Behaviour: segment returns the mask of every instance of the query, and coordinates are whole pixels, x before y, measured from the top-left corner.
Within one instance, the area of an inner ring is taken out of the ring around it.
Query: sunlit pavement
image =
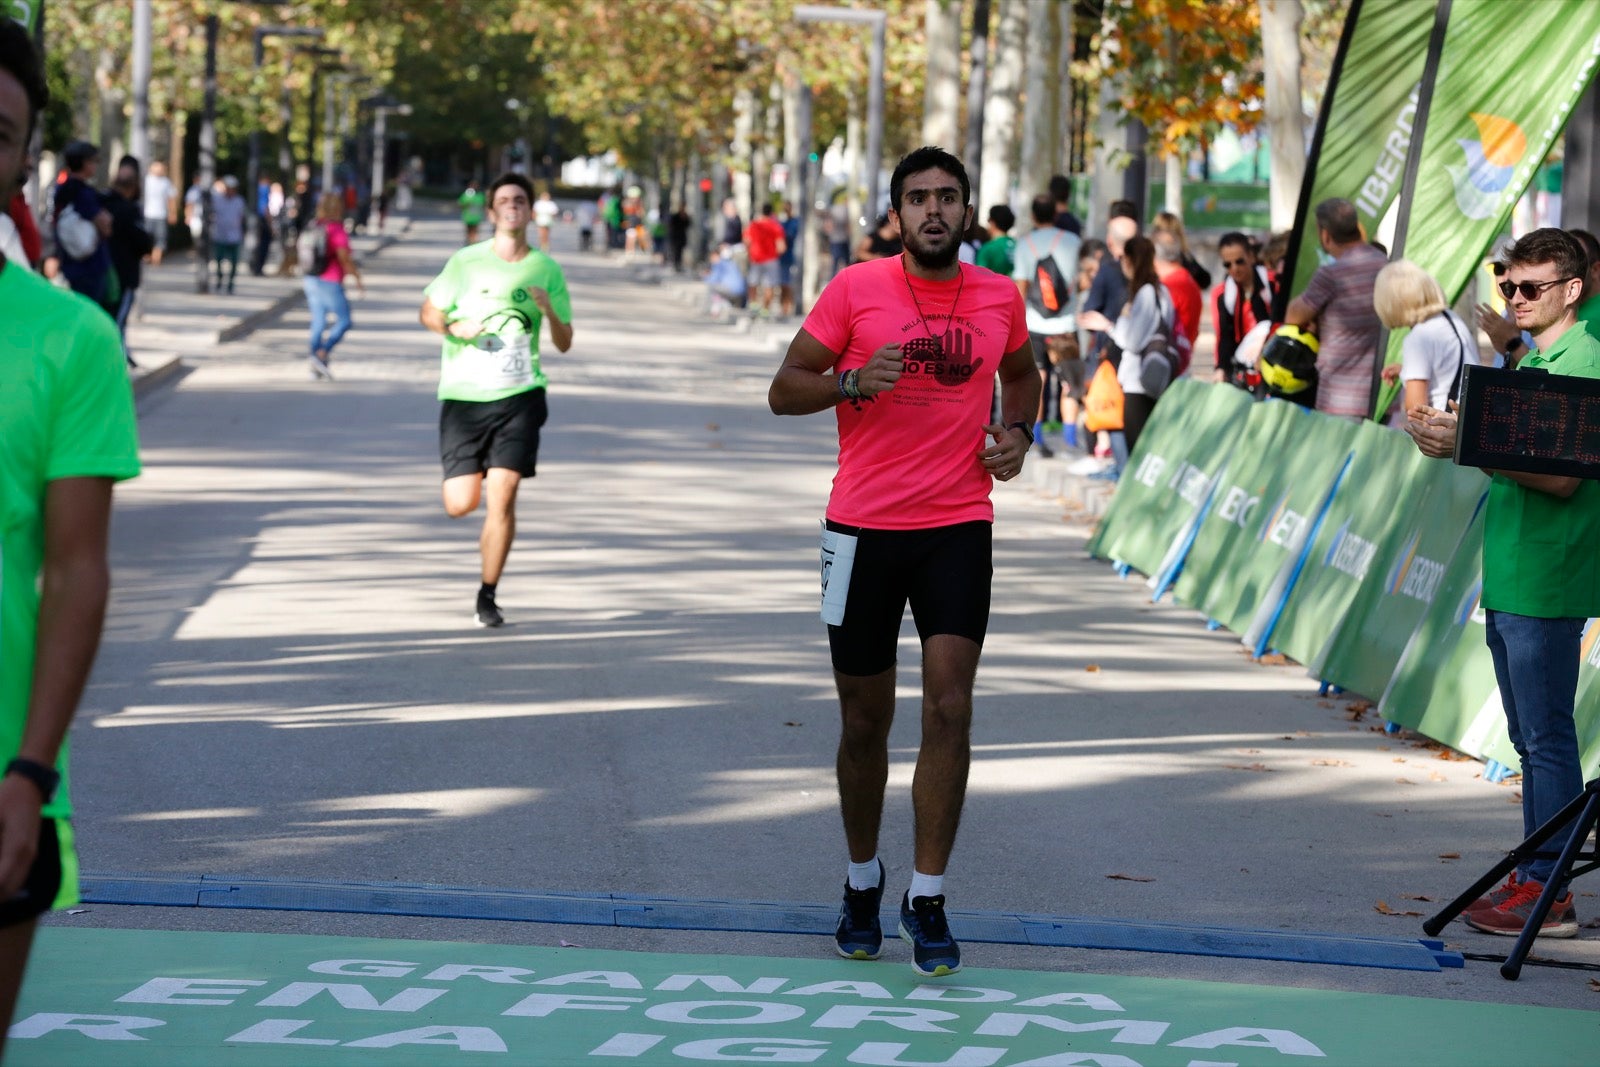
[[[499,598],[511,625],[492,633],[472,626],[478,520],[449,521],[438,504],[436,340],[415,323],[421,290],[458,238],[458,226],[424,219],[372,264],[331,384],[311,382],[304,365],[304,312],[189,360],[194,371],[141,401],[146,475],[119,490],[114,536],[117,589],[99,665],[72,740],[79,847],[88,873],[386,884],[832,905],[844,873],[832,778],[836,709],[816,603],[815,534],[832,470],[833,420],[773,418],[763,396],[779,355],[605,257],[577,255],[571,229],[557,229],[557,249],[573,285],[577,342],[569,354],[546,353],[552,396],[538,476],[522,489],[518,541]],[[951,908],[1415,941],[1422,919],[1487,869],[1520,830],[1515,788],[1483,783],[1478,766],[1381,733],[1372,717],[1323,700],[1299,668],[1252,665],[1235,642],[1083,557],[1083,535],[1056,500],[1020,483],[997,488],[995,612],[979,680],[972,780],[948,887]],[[676,1062],[712,1054],[679,1045],[740,1036],[828,1041],[718,1052],[791,1062],[896,1062],[861,1044],[910,1043],[901,1062],[1019,1063],[1073,1049],[1147,1063],[1290,1061],[1280,1047],[1175,1045],[1203,1029],[1320,1025],[1351,1045],[1324,1062],[1430,1062],[1397,1043],[1411,1018],[1446,1062],[1497,1062],[1479,1032],[1561,1034],[1596,1017],[1451,1007],[1449,1000],[1592,1009],[1591,972],[1531,965],[1511,984],[1487,961],[1427,973],[1218,956],[969,943],[961,983],[1029,997],[1099,990],[1136,1017],[1174,1024],[1159,1042],[1036,1043],[978,1035],[999,1000],[921,1005],[961,1014],[943,1038],[882,1021],[818,1036],[823,1004],[765,1030],[785,1010],[745,1008],[761,1025],[676,1016],[657,993],[571,980],[581,994],[647,998],[627,1012],[556,1010],[549,1030],[497,1018],[529,993],[489,982],[369,981],[373,1003],[412,985],[451,990],[413,1013],[355,1006],[325,991],[286,1011],[260,1002],[328,959],[503,964],[548,977],[588,970],[670,976],[685,967],[656,953],[732,956],[714,971],[747,990],[756,979],[881,982],[902,1008],[915,979],[897,942],[877,965],[835,960],[827,936],[305,911],[91,904],[46,929],[21,1012],[153,1017],[162,1022],[112,1047],[69,1027],[13,1042],[6,1063],[158,1063],[439,1063],[466,1046],[440,1033],[348,1048],[402,1030],[460,1025],[496,1031],[506,1062]],[[916,747],[917,648],[908,622],[883,850],[895,901],[910,875],[909,785]],[[159,977],[259,981],[198,1010],[193,990],[152,1005],[118,999]],[[318,1020],[340,1012],[337,1032],[267,1026],[276,1043],[217,1044],[268,1019]],[[1600,966],[1593,930],[1574,941],[1537,945],[1538,956]],[[1471,957],[1510,947],[1454,923],[1443,939]],[[217,934],[96,941],[113,929]],[[1600,897],[1578,882],[1580,919],[1600,918]],[[388,940],[303,945],[280,934]],[[673,997],[795,1002],[761,992]],[[592,1052],[620,1032],[645,1038]],[[841,994],[826,1005],[880,1002]]]

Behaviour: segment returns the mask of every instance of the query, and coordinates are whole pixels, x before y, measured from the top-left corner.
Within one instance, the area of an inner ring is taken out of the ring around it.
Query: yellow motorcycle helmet
[[[1257,364],[1260,375],[1272,396],[1292,397],[1314,387],[1317,382],[1316,362],[1320,343],[1315,335],[1297,326],[1284,325],[1277,328],[1262,349]]]

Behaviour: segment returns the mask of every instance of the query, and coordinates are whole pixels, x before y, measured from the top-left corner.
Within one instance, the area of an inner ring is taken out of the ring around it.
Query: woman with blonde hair
[[[1181,264],[1194,280],[1203,293],[1209,289],[1213,277],[1208,269],[1201,265],[1192,253],[1187,240],[1185,228],[1181,217],[1170,211],[1164,211],[1158,212],[1151,226],[1152,233],[1169,233],[1177,239],[1181,251],[1180,260]]]
[[[352,325],[350,309],[343,282],[347,275],[354,277],[360,293],[365,296],[364,283],[352,257],[350,238],[343,225],[344,203],[338,192],[327,191],[319,195],[315,219],[302,234],[296,247],[303,272],[303,286],[310,315],[309,362],[313,379],[332,380],[330,365],[333,349],[346,334]],[[326,318],[330,315],[335,319],[330,330]]]
[[[1445,411],[1447,401],[1454,399],[1462,367],[1467,361],[1480,362],[1476,339],[1467,325],[1449,309],[1441,288],[1434,278],[1410,260],[1401,259],[1387,265],[1378,273],[1374,291],[1374,308],[1383,325],[1391,331],[1410,328],[1402,344],[1402,362],[1385,368],[1382,375],[1387,382],[1403,381],[1402,401],[1399,416],[1423,404]]]

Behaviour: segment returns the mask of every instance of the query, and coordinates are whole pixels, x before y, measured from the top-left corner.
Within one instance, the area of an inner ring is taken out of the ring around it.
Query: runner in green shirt
[[[66,769],[65,739],[96,652],[108,591],[107,541],[113,482],[139,473],[132,398],[117,330],[109,316],[84,297],[57,289],[44,279],[0,255],[0,479],[0,766],[0,1023],[10,1020],[39,913],[77,901],[77,867],[68,820],[72,812],[62,775]],[[16,188],[36,116],[48,99],[43,73],[26,30],[10,19],[0,19],[0,189]]]
[[[976,256],[976,265],[1010,278],[1014,269],[1014,256],[1016,241],[1009,235],[1016,222],[1015,214],[1008,205],[993,205],[988,212],[986,226],[991,238],[983,244]]]
[[[470,245],[477,241],[479,228],[483,220],[486,202],[484,193],[479,189],[475,180],[469,180],[466,188],[458,199],[461,213],[461,219],[465,228],[465,243]]]
[[[507,173],[490,185],[488,200],[493,239],[460,249],[427,287],[420,317],[424,326],[443,337],[439,397],[442,402],[440,430],[444,507],[452,518],[471,514],[486,496],[487,512],[480,540],[482,580],[474,616],[480,626],[498,627],[505,621],[494,599],[515,532],[514,504],[521,479],[535,475],[540,430],[547,417],[545,376],[538,351],[541,323],[548,322],[555,348],[566,353],[573,339],[571,304],[563,273],[551,256],[529,246],[527,235],[533,197],[531,182],[519,175]]]
[[[1586,620],[1600,615],[1600,481],[1543,474],[1494,471],[1484,516],[1482,606],[1486,611],[1487,637],[1511,740],[1519,756],[1523,775],[1522,804],[1525,837],[1552,819],[1584,789],[1574,716],[1582,636]],[[1545,228],[1526,234],[1507,251],[1500,288],[1515,315],[1515,326],[1532,334],[1536,348],[1520,360],[1517,368],[1600,379],[1600,342],[1577,324],[1576,309],[1583,292],[1586,256],[1579,241],[1561,229]],[[1556,865],[1553,858],[1526,859],[1503,886],[1468,907],[1464,914],[1470,926],[1485,932],[1516,937],[1523,930]],[[1447,459],[1454,454],[1457,416],[1424,406],[1410,411],[1406,428],[1425,455]],[[1572,895],[1563,884],[1538,936],[1573,937],[1579,928]],[[1540,856],[1553,856],[1566,845],[1571,829],[1551,837]]]

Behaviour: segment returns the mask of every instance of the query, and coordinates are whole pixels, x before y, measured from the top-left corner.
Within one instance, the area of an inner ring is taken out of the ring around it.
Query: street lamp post
[[[209,261],[213,213],[212,198],[212,185],[215,179],[215,157],[216,143],[215,120],[217,84],[216,69],[216,47],[219,29],[218,15],[212,14],[206,17],[204,25],[205,39],[205,64],[202,120],[199,136],[199,171],[201,194],[197,207],[201,215],[201,230],[195,257],[196,271],[196,293],[209,293]]]
[[[799,5],[794,10],[795,21],[803,23],[829,22],[871,26],[872,30],[868,92],[869,121],[866,147],[867,181],[867,212],[869,225],[878,212],[879,183],[884,127],[884,57],[886,38],[886,14],[882,11],[872,11],[855,8],[840,8],[816,5]]]
[[[264,41],[269,37],[296,37],[319,38],[325,36],[322,28],[281,26],[259,26],[254,32],[253,49],[253,68],[257,73],[262,68],[265,56]],[[249,137],[249,149],[246,184],[247,195],[253,197],[260,174],[260,128],[252,127]],[[282,137],[287,143],[288,131],[287,84],[282,88],[284,102],[280,109],[280,119],[282,123]],[[285,164],[283,148],[280,147],[279,160],[281,169]],[[286,181],[292,176],[285,174]]]
[[[374,116],[372,176],[370,193],[374,203],[378,202],[383,193],[385,179],[386,149],[386,119],[388,114],[393,113],[404,116],[411,114],[412,109],[409,104],[398,103],[383,97],[376,97],[372,104]]]

